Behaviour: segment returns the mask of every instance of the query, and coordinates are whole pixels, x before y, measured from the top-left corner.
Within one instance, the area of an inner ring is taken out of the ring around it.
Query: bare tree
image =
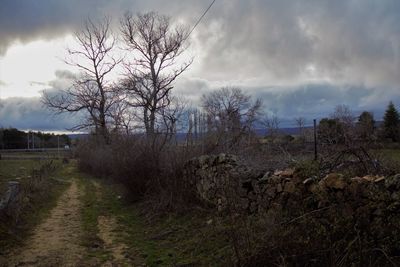
[[[250,133],[253,128],[254,124],[259,117],[262,105],[261,99],[259,99],[252,101],[250,96],[246,94],[239,88],[233,88],[225,87],[202,96],[202,107],[208,118],[208,131],[214,134],[216,138],[216,145],[222,145],[226,148],[230,148],[239,142],[242,137]]]
[[[366,141],[372,142],[377,140],[375,122],[374,118],[373,113],[367,111],[363,111],[358,118],[358,120],[356,126],[358,136],[361,140]]]
[[[321,120],[319,124],[318,134],[322,161],[329,173],[336,168],[342,168],[346,167],[348,171],[353,170],[356,175],[363,175],[374,172],[380,172],[380,166],[376,165],[372,156],[371,155],[371,139],[361,139],[357,126],[355,123],[355,118],[349,107],[344,105],[335,106],[335,110],[330,119],[326,118]],[[367,114],[369,120],[368,125],[372,131],[373,127],[373,120],[371,114]]]
[[[188,68],[193,60],[180,64],[176,63],[177,60],[185,50],[185,42],[188,36],[188,30],[181,26],[172,26],[169,17],[163,16],[153,12],[143,14],[139,14],[135,16],[127,12],[121,21],[121,32],[128,51],[132,52],[133,57],[133,61],[125,63],[126,74],[122,85],[129,97],[129,104],[134,107],[142,109],[142,118],[145,129],[148,136],[153,136],[156,131],[158,122],[164,123],[163,115],[165,115],[164,109],[171,104],[170,93],[173,88],[174,81]]]
[[[343,104],[341,105],[337,105],[332,115],[331,114],[331,118],[336,120],[342,124],[343,124],[344,127],[352,128],[354,125],[355,118],[349,106]]]
[[[271,114],[273,115],[267,115],[262,122],[265,127],[266,127],[268,136],[274,141],[279,134],[280,132],[280,122],[279,118],[276,113]]]
[[[74,113],[79,112],[85,112],[87,116],[87,120],[73,129],[80,129],[94,127],[97,135],[107,139],[108,132],[107,121],[111,118],[109,112],[112,106],[119,101],[118,95],[115,91],[108,77],[120,60],[113,57],[112,53],[115,46],[116,40],[112,35],[110,31],[110,19],[106,17],[100,21],[95,22],[89,19],[85,22],[81,31],[75,33],[75,38],[79,46],[79,49],[68,49],[69,58],[65,62],[75,67],[81,72],[74,81],[73,86],[57,94],[43,93],[43,102],[50,108],[59,113],[66,112]]]
[[[304,141],[305,137],[304,126],[305,128],[305,122],[306,122],[305,118],[300,116],[300,117],[295,118],[295,122],[299,130],[299,133],[302,140]]]

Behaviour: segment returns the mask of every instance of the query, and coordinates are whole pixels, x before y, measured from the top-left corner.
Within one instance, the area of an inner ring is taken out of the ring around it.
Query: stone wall
[[[5,210],[9,206],[17,199],[17,196],[20,190],[20,186],[19,182],[11,181],[9,182],[8,183],[8,188],[4,195],[1,194],[3,192],[0,192],[0,212],[1,211]]]
[[[217,207],[222,215],[231,214],[230,218],[237,219],[235,229],[251,229],[252,237],[256,241],[260,235],[261,248],[266,247],[260,254],[259,262],[264,262],[264,255],[279,255],[283,252],[288,253],[293,261],[291,265],[296,266],[302,260],[321,257],[318,262],[330,262],[332,255],[343,260],[345,267],[353,262],[361,262],[359,266],[385,266],[389,263],[387,259],[400,259],[400,174],[386,177],[369,175],[361,177],[347,177],[338,173],[332,173],[322,177],[301,177],[302,170],[291,169],[272,171],[254,171],[232,155],[221,154],[212,156],[203,156],[189,161],[186,166],[186,175],[195,183],[199,197]],[[250,231],[240,232],[247,238]],[[326,266],[330,264],[316,264],[315,266]]]
[[[232,155],[221,154],[217,155],[203,156],[189,160],[185,169],[186,175],[196,186],[199,197],[205,201],[217,206],[220,211],[228,207],[251,213],[277,211],[290,208],[310,210],[339,205],[343,207],[343,212],[353,216],[360,209],[368,209],[375,215],[384,213],[383,209],[400,206],[400,174],[388,177],[367,175],[362,177],[345,178],[342,174],[332,173],[321,179],[316,177],[300,177],[294,169],[279,170],[273,171],[253,170]]]

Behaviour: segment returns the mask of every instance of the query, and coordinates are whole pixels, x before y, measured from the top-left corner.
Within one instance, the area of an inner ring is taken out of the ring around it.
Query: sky
[[[343,104],[350,106],[356,115],[365,110],[373,112],[379,121],[390,100],[400,106],[400,0],[248,0],[217,0],[190,37],[190,45],[185,56],[194,58],[193,64],[176,82],[174,92],[189,99],[194,106],[198,105],[201,95],[224,86],[240,87],[247,93],[262,99],[266,113],[276,113],[285,127],[294,125],[294,117],[303,116],[309,124],[315,118],[328,117],[336,105]],[[114,31],[118,33],[118,21],[127,10],[133,13],[153,11],[170,16],[173,21],[192,26],[212,1],[201,0],[117,0],[113,1],[99,0],[2,0],[0,7],[0,126],[26,129],[58,131],[73,127],[77,122],[77,117],[68,115],[56,116],[40,104],[40,95],[43,90],[59,90],[69,85],[69,79],[77,70],[64,63],[67,47],[74,47],[73,33],[79,29],[86,18],[96,19],[107,15],[113,19]]]

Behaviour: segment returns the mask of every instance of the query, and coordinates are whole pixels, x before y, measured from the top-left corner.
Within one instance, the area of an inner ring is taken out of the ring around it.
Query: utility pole
[[[29,151],[30,148],[30,144],[29,146],[30,140],[29,136],[30,136],[28,131],[27,136],[27,148]]]
[[[317,132],[316,123],[316,119],[313,120],[314,126],[314,160],[316,161],[318,159],[317,146]]]
[[[35,140],[34,136],[34,132],[32,132],[32,146],[33,150],[35,149],[34,138]]]
[[[60,157],[60,150],[59,139],[59,135],[57,135],[57,147],[58,149],[57,150],[58,154],[57,152],[58,156],[58,160]]]

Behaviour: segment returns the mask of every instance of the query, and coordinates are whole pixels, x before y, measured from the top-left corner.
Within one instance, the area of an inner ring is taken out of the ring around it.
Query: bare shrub
[[[79,167],[83,170],[99,177],[111,177],[115,180],[124,185],[129,192],[129,199],[133,201],[144,199],[152,204],[147,206],[154,211],[162,212],[170,210],[181,210],[188,207],[192,204],[197,201],[195,195],[192,191],[192,184],[183,174],[184,165],[189,158],[200,155],[200,151],[196,146],[190,147],[172,142],[165,143],[164,136],[160,134],[159,138],[153,138],[149,139],[146,135],[136,134],[138,135],[116,135],[112,137],[110,145],[98,145],[97,142],[89,140],[81,143],[78,149],[79,163]]]
[[[78,167],[82,170],[93,174],[98,177],[108,177],[111,173],[111,160],[112,154],[110,145],[106,145],[102,142],[98,142],[98,140],[95,136],[85,139],[86,140],[81,140],[77,148],[76,154],[78,158]]]

